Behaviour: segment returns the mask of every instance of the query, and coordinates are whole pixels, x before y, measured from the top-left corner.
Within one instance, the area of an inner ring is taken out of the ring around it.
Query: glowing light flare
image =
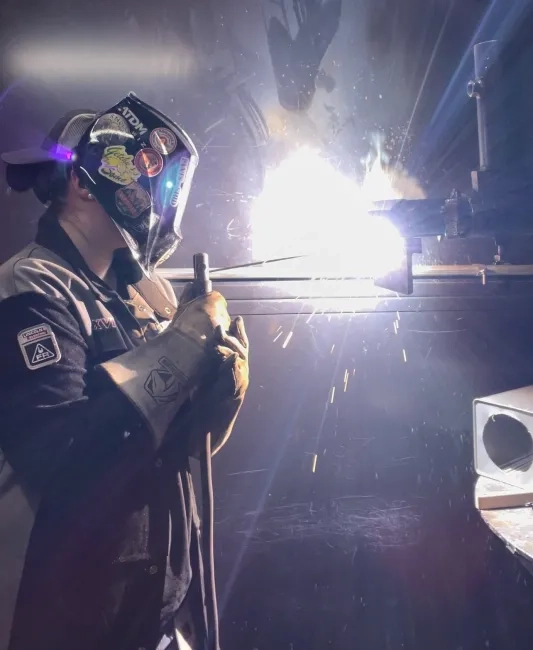
[[[129,71],[133,71],[134,76],[149,79],[166,77],[185,78],[193,74],[198,66],[192,51],[176,39],[172,47],[151,43],[149,47],[139,47],[138,39],[114,34],[100,34],[99,41],[96,45],[93,39],[80,37],[74,41],[70,38],[48,36],[40,40],[26,40],[11,46],[5,58],[5,64],[12,75],[40,79],[52,74],[62,81],[79,81],[111,79],[118,75],[122,77]]]
[[[52,153],[56,160],[60,161],[69,162],[75,160],[75,155],[73,151],[59,144],[52,148]]]
[[[404,242],[392,224],[385,219],[368,216],[368,211],[374,201],[399,197],[379,160],[371,167],[364,182],[360,185],[340,172],[317,151],[305,146],[291,153],[278,167],[267,172],[263,190],[252,206],[252,251],[255,260],[301,254],[311,256],[303,261],[297,261],[294,267],[301,271],[307,268],[316,277],[333,274],[348,276],[371,277],[382,274],[401,265],[404,255]]]

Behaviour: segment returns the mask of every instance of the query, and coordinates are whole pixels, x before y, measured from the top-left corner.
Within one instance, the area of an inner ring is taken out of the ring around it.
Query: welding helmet
[[[118,228],[144,273],[150,276],[156,267],[172,254],[181,240],[181,220],[190,189],[193,175],[198,162],[198,154],[191,140],[183,130],[166,116],[138,98],[133,92],[111,108],[98,114],[82,112],[63,120],[63,131],[47,138],[39,150],[26,150],[2,155],[8,166],[33,164],[54,161],[54,168],[73,167],[81,182],[102,206]]]

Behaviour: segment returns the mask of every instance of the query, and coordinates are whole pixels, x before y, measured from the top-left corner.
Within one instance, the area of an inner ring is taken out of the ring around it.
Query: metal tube
[[[495,99],[495,70],[499,57],[499,42],[494,40],[479,43],[474,46],[474,59],[475,79],[470,82],[468,89],[469,96],[476,98],[477,108],[478,137],[479,149],[479,166],[481,171],[486,171],[495,166],[494,148],[498,143],[498,137],[496,133],[498,126],[494,109]]]
[[[205,444],[200,456],[200,467],[202,490],[202,554],[206,579],[205,602],[207,614],[207,637],[206,642],[207,650],[219,650],[219,629],[214,560],[214,501],[212,481],[212,468],[211,464],[212,450],[211,432],[205,432]],[[198,253],[193,256],[193,283],[195,295],[199,297],[212,292],[212,284],[210,279],[209,259],[207,253]]]

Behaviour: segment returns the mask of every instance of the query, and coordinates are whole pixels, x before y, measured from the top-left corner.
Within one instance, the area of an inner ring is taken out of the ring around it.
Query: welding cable
[[[199,455],[201,488],[201,502],[202,506],[200,536],[201,549],[200,550],[201,560],[204,570],[206,641],[202,648],[206,650],[220,650],[219,642],[218,613],[216,591],[214,556],[214,495],[212,477],[212,439],[211,434],[207,433]],[[194,421],[198,414],[189,402],[189,407],[180,417],[179,426],[184,432],[194,425]],[[169,443],[169,448],[180,449],[182,436],[177,435]]]
[[[202,557],[204,566],[206,610],[207,618],[207,650],[220,650],[219,642],[218,613],[216,590],[214,558],[214,498],[212,478],[212,464],[211,433],[206,433],[205,446],[200,458],[200,465],[202,496],[202,529],[201,533],[202,549]]]
[[[217,603],[214,558],[214,499],[212,477],[212,456],[211,433],[207,431],[205,439],[205,446],[200,456],[200,466],[202,497],[202,524],[201,535],[202,557],[204,568],[205,599],[207,634],[207,650],[220,650],[219,645],[218,612]],[[207,253],[198,253],[193,256],[193,265],[194,273],[193,290],[196,296],[205,295],[211,292],[212,284],[210,280],[209,259]]]

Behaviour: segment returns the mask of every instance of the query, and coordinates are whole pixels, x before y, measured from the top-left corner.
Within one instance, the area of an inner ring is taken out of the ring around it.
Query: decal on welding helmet
[[[135,166],[141,174],[150,178],[157,176],[163,168],[163,159],[159,153],[153,149],[149,148],[143,148],[136,155],[134,161]]]
[[[123,117],[115,113],[108,113],[101,116],[96,122],[91,131],[90,142],[100,142],[106,145],[123,144],[129,139],[133,138],[127,122]]]
[[[109,146],[105,148],[98,171],[101,175],[115,183],[121,185],[128,185],[140,177],[140,173],[136,168],[133,162],[133,156],[127,153],[125,147],[121,145]]]
[[[188,170],[189,164],[189,159],[184,156],[180,160],[180,167],[176,184],[176,189],[173,194],[171,198],[171,206],[175,208],[178,206],[179,198],[182,191],[182,187]]]
[[[143,135],[147,133],[147,129],[137,116],[133,113],[129,107],[125,106],[122,106],[115,109],[118,110],[139,135]]]
[[[177,148],[177,136],[169,129],[160,127],[153,130],[150,134],[150,143],[156,151],[163,155],[169,155]]]
[[[135,219],[141,216],[141,214],[151,207],[151,199],[149,193],[139,184],[134,182],[129,185],[120,189],[115,192],[115,201],[117,208],[124,216]]]

